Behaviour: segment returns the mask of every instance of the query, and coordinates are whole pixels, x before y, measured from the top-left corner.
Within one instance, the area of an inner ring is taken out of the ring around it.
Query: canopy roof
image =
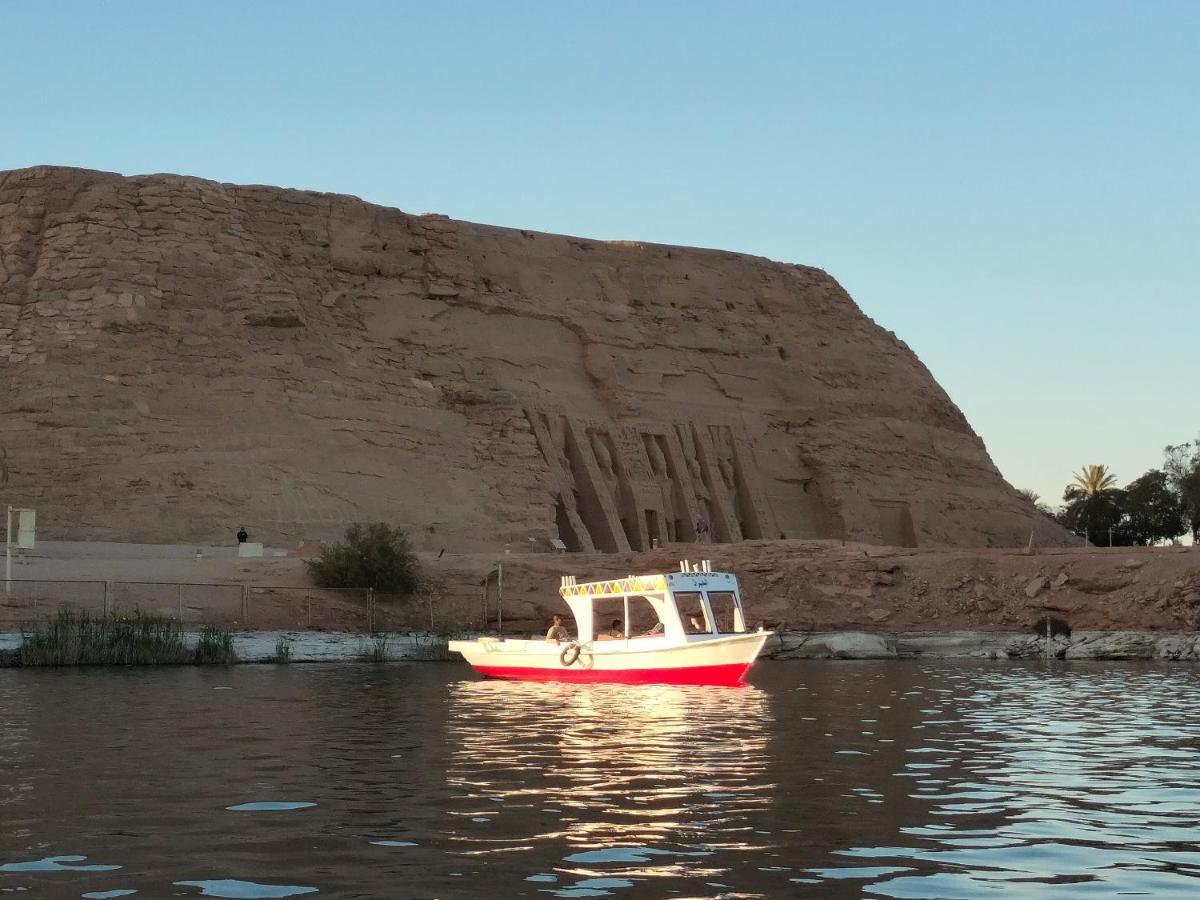
[[[662,594],[668,591],[673,592],[723,591],[738,592],[737,578],[730,573],[702,571],[663,574],[635,575],[610,580],[580,583],[575,581],[574,576],[564,576],[560,590],[561,597],[565,600],[596,600],[618,598],[630,595]]]

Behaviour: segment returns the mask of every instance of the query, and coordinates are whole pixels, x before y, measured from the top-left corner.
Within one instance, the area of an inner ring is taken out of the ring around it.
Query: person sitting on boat
[[[553,616],[553,623],[547,631],[545,638],[546,641],[553,641],[557,643],[570,640],[570,634],[563,625],[561,615],[557,614]]]
[[[654,626],[646,632],[644,636],[659,636],[665,634],[665,627],[661,620],[656,622]]]
[[[688,625],[690,630],[697,633],[705,633],[709,631],[704,622],[702,615],[698,611],[688,615]]]
[[[614,619],[611,623],[610,628],[605,632],[599,636],[598,640],[620,640],[625,638],[624,630],[620,619]]]

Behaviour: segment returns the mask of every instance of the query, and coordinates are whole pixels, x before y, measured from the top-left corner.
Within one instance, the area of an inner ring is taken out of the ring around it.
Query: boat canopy
[[[680,572],[648,575],[630,575],[623,578],[591,582],[577,582],[574,576],[563,576],[559,594],[568,605],[576,621],[578,641],[584,643],[595,639],[595,602],[618,599],[623,602],[625,639],[639,636],[630,633],[630,598],[643,598],[649,603],[662,626],[662,634],[677,640],[694,635],[742,633],[746,631],[740,593],[736,577],[730,573],[712,571],[709,561],[694,564],[683,560]],[[702,623],[695,628],[684,621],[685,614],[691,620],[693,616]],[[679,608],[680,601],[689,607],[682,614]]]

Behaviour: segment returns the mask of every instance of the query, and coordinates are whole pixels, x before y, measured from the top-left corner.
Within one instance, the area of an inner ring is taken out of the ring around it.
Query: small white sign
[[[18,525],[15,545],[20,549],[33,550],[35,546],[36,511],[32,509],[15,510],[18,514]]]

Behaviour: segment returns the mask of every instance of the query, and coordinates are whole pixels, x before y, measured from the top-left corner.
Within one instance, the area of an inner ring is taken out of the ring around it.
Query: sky
[[[376,203],[485,223],[594,237],[716,247],[821,267],[839,280],[867,315],[905,340],[959,405],[1010,482],[1057,504],[1072,472],[1089,463],[1106,463],[1123,484],[1160,463],[1162,446],[1200,437],[1200,2],[1079,0],[984,2],[543,2],[110,2],[0,1],[0,169],[55,163],[134,174],[163,172],[353,194]]]

